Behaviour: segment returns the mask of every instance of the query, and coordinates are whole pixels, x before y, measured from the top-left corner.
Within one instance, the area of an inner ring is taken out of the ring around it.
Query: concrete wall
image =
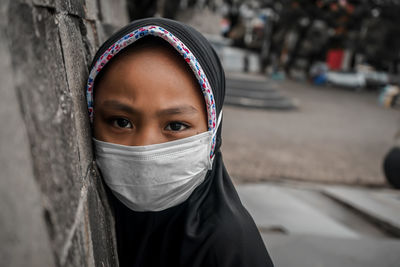
[[[115,28],[128,23],[124,0],[2,0],[0,7],[0,192],[0,266],[117,266],[117,257],[112,215],[103,186],[93,162],[90,131],[86,108],[84,89],[90,62],[97,48]]]

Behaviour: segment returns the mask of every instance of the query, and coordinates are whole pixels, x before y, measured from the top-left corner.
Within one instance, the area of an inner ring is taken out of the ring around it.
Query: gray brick
[[[91,20],[98,20],[99,18],[99,14],[98,1],[96,0],[85,0],[84,3],[85,14],[85,18]]]
[[[88,118],[88,114],[85,93],[85,88],[88,75],[87,67],[88,63],[86,62],[84,45],[82,41],[80,26],[80,21],[76,18],[63,15],[59,15],[57,16],[62,47],[66,74],[68,83],[68,87],[72,97],[73,105],[73,109],[76,131],[75,137],[78,143],[79,153],[79,160],[78,165],[80,168],[80,177],[85,177],[89,166],[93,160],[91,141],[91,130]]]
[[[84,0],[55,0],[56,2],[56,8],[58,12],[66,13],[78,16],[79,17],[85,17]]]
[[[118,266],[115,237],[114,234],[114,225],[113,216],[109,207],[108,200],[99,176],[94,168],[93,171],[89,172],[86,181],[88,182],[87,189],[87,196],[81,212],[78,215],[77,225],[65,256],[61,261],[62,266]]]
[[[89,218],[94,255],[96,266],[118,266],[117,257],[113,215],[111,211],[106,193],[103,186],[104,186],[100,179],[101,179],[97,172],[93,172],[89,180],[91,181],[91,185],[88,189],[88,196],[87,200],[88,204],[88,218]]]
[[[128,22],[128,18],[126,1],[124,0],[116,0],[112,1],[104,0],[99,0],[100,12],[100,20],[104,23],[112,25],[119,27],[123,26]]]
[[[0,141],[0,239],[1,246],[0,251],[1,264],[8,267],[21,266],[54,266],[54,260],[45,223],[42,216],[41,196],[34,179],[29,143],[27,139],[27,133],[22,116],[13,80],[13,70],[11,64],[11,56],[6,38],[0,38],[0,78],[1,82],[0,99]],[[0,7],[0,36],[6,36],[8,14],[7,13],[9,1],[4,1]]]
[[[14,15],[9,32],[11,39],[11,46],[12,58],[16,80],[16,86],[20,100],[24,117],[26,123],[32,156],[34,174],[43,195],[44,206],[48,212],[47,221],[54,247],[59,248],[61,247],[73,222],[80,193],[81,184],[79,155],[78,145],[76,141],[76,134],[72,96],[68,89],[67,84],[57,25],[54,15],[44,8],[34,8],[33,13],[28,5],[12,2],[11,11]]]
[[[98,39],[100,45],[106,41],[109,36],[107,35],[106,34],[104,30],[103,25],[100,21],[96,21],[96,27]]]
[[[88,67],[89,68],[95,54],[100,45],[98,37],[98,34],[96,26],[96,22],[87,20],[82,20],[82,25],[80,30],[85,31],[85,34],[82,33],[82,38],[84,45],[87,65]]]
[[[96,266],[94,263],[92,245],[91,247],[90,231],[88,222],[84,213],[88,211],[84,211],[80,214],[81,216],[77,222],[77,226],[73,234],[70,245],[68,247],[66,252],[65,259],[62,259],[61,266],[64,267],[75,267]]]
[[[96,22],[96,26],[100,43],[101,44],[105,42],[111,35],[120,29],[121,28],[112,24],[104,23],[100,22]]]
[[[40,6],[54,8],[56,7],[56,3],[55,0],[32,0],[34,5]]]

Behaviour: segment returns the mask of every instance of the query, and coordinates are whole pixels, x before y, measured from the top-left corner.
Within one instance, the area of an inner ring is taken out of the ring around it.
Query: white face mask
[[[110,188],[116,197],[129,208],[135,211],[160,211],[177,205],[187,200],[193,191],[203,182],[207,172],[212,168],[212,162],[213,158],[210,158],[211,146],[213,135],[211,131],[186,138],[164,143],[144,146],[127,146],[104,142],[94,139],[95,147],[96,162],[101,172],[106,183]]]

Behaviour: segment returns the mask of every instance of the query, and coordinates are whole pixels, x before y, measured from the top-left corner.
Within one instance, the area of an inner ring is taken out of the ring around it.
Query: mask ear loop
[[[222,110],[221,110],[219,115],[218,118],[216,127],[214,133],[212,135],[212,139],[214,139],[214,137],[215,137],[218,130],[221,122],[222,120]]]
[[[217,125],[211,137],[211,143],[209,147],[210,149],[210,153],[208,154],[211,154],[211,151],[213,142],[213,140],[215,144],[216,142],[216,135],[218,131],[220,124],[222,120],[222,111],[221,109],[219,116],[218,115]],[[211,170],[212,168],[212,164],[215,156],[215,152],[214,150],[212,156],[210,156],[209,163],[209,168],[207,169]]]

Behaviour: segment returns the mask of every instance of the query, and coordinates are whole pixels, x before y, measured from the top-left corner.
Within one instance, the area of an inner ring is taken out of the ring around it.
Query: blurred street
[[[384,156],[393,145],[393,141],[399,122],[398,111],[386,109],[378,105],[378,93],[374,91],[358,91],[330,86],[326,87],[311,85],[305,81],[283,79],[275,80],[253,72],[244,73],[237,70],[243,69],[245,53],[239,49],[220,48],[227,75],[226,96],[223,127],[223,153],[226,166],[235,183],[241,200],[254,219],[276,266],[319,267],[345,266],[350,267],[380,266],[385,267],[397,266],[400,259],[400,192],[388,188],[381,168]],[[253,59],[248,62],[248,69],[256,69],[257,61]]]
[[[269,183],[243,184],[236,186],[243,203],[253,217],[260,231],[273,260],[276,266],[317,267],[332,267],[336,266],[357,267],[397,267],[400,260],[400,209],[400,193],[394,190],[386,189],[368,189],[360,187],[337,186],[314,183],[284,182]]]
[[[326,267],[343,266],[355,267],[366,266],[396,266],[400,260],[400,193],[390,189],[361,187],[365,185],[387,187],[382,171],[382,159],[392,144],[399,120],[397,111],[384,109],[377,104],[377,92],[357,91],[341,88],[312,86],[306,83],[290,80],[276,81],[261,75],[229,72],[232,65],[225,62],[227,73],[226,104],[224,111],[223,136],[223,151],[225,164],[237,187],[241,200],[254,219],[259,229],[276,266],[295,266],[299,267],[322,266]],[[230,54],[229,60],[243,56],[238,52]],[[235,68],[240,68],[240,60],[236,60]]]
[[[346,184],[352,185],[387,186],[382,167],[384,156],[395,144],[395,136],[400,126],[400,116],[397,110],[384,108],[378,102],[380,88],[368,89],[345,85],[348,87],[332,84],[316,85],[304,75],[300,75],[299,79],[290,79],[283,73],[273,69],[262,75],[258,74],[261,68],[260,55],[253,50],[232,46],[232,40],[219,36],[219,29],[215,26],[222,16],[205,8],[201,12],[187,11],[179,14],[178,18],[190,24],[204,33],[214,46],[222,61],[226,72],[227,80],[223,129],[223,144],[224,160],[231,175],[236,183],[278,180],[296,180]],[[291,24],[282,24],[286,27],[295,27]],[[339,81],[344,81],[347,77],[339,77]]]
[[[275,95],[281,95],[298,107],[294,109],[279,109],[269,106],[265,108],[257,108],[238,106],[228,106],[224,107],[223,144],[224,159],[231,176],[238,182],[255,182],[264,180],[289,179],[337,183],[373,185],[385,185],[382,169],[382,162],[385,154],[393,144],[393,139],[399,123],[399,111],[384,109],[377,104],[377,93],[364,91],[359,93],[346,89],[314,86],[304,82],[287,81],[275,81],[255,75],[233,74],[228,74],[228,78],[241,79],[242,90],[244,95],[249,86],[245,87],[245,80],[250,85],[252,81],[263,82],[266,90],[273,90]],[[229,102],[230,89],[228,81],[227,98]]]

